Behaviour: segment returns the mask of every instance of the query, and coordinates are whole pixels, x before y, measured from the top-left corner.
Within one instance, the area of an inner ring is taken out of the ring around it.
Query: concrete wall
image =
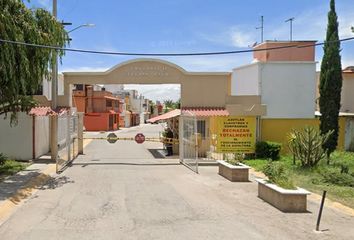
[[[32,139],[33,135],[32,134],[32,117],[27,115],[26,113],[18,113],[18,125],[16,126],[10,127],[10,121],[9,117],[6,119],[0,118],[0,151],[10,158],[21,160],[28,160],[32,159],[33,150]]]
[[[319,128],[320,123],[319,119],[261,119],[261,141],[272,141],[282,143],[282,152],[289,152],[288,145],[288,134],[293,130],[291,129],[296,129],[300,130],[307,126],[313,126]],[[345,140],[346,119],[341,117],[339,121],[339,128],[340,126],[338,143],[337,150],[344,150]]]
[[[225,107],[226,103],[226,97],[228,90],[228,79],[232,76],[222,75],[194,75],[190,76],[185,76],[185,80],[181,84],[181,105],[185,107],[198,107],[202,106],[213,107]]]
[[[345,150],[354,152],[354,118],[347,118],[346,122],[345,139]]]
[[[261,92],[262,104],[267,104],[267,113],[265,118],[314,118],[314,114],[316,106],[315,98],[316,86],[316,63],[314,62],[303,63],[285,62],[277,62],[271,63],[269,62],[261,65]]]
[[[49,124],[50,120],[48,116],[36,116],[35,119],[35,157],[37,158],[49,152],[50,148],[50,129]]]
[[[231,79],[231,95],[235,96],[250,95],[260,95],[260,76],[259,78],[260,71],[259,73],[260,64],[256,63],[248,65],[242,67],[233,69],[233,71]]]
[[[48,79],[43,79],[42,83],[43,89],[43,95],[46,96],[48,100],[51,100],[51,97],[52,81],[46,80]],[[62,74],[58,74],[58,95],[60,95],[60,96],[64,95],[64,76]]]
[[[340,112],[343,112],[354,113],[354,99],[353,95],[354,91],[354,73],[343,73],[343,82],[341,94],[341,105]],[[316,75],[317,86],[316,89],[316,99],[318,99],[320,95],[319,94],[319,90],[320,72],[317,72]],[[317,100],[316,110],[319,111],[319,106]]]
[[[84,124],[86,131],[108,131],[109,129],[109,114],[93,113],[95,114],[86,114],[84,117]]]
[[[131,125],[131,114],[126,113],[124,117],[124,122],[125,126],[123,127],[130,127]]]
[[[354,113],[354,73],[343,73],[343,83],[341,95],[341,112],[345,112]]]
[[[254,51],[253,55],[255,59],[262,62],[271,61],[314,61],[315,57],[315,46],[312,44],[315,44],[315,41],[291,41],[293,42],[285,41],[266,41],[254,47],[255,50],[265,49],[278,48],[278,49],[259,51]],[[299,48],[294,46],[307,46],[309,47]],[[293,46],[295,47],[288,48],[288,46]],[[284,46],[286,48],[279,49]]]

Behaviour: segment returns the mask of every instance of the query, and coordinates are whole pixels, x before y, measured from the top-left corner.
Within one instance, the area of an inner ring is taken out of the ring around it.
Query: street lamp
[[[85,27],[94,27],[95,25],[96,24],[88,23],[86,24],[84,24],[80,25],[69,31],[67,32],[70,33],[80,28]]]

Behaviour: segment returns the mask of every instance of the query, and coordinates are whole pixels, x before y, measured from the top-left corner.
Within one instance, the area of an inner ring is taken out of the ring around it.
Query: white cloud
[[[110,68],[108,67],[75,67],[77,68],[73,67],[75,68],[65,68],[59,71],[62,72],[103,72],[108,70]]]
[[[157,100],[162,101],[172,99],[170,100],[176,101],[181,98],[180,97],[180,85],[178,84],[166,84],[150,85],[130,84],[128,85],[124,85],[125,90],[126,89],[131,89],[136,90],[146,98],[155,101]]]
[[[218,33],[213,32],[213,34],[200,33],[199,36],[203,39],[209,42],[214,43],[225,46],[240,47],[248,47],[254,44],[256,40],[257,39],[255,33],[251,33],[251,32],[246,30],[250,27],[246,26],[231,26],[222,31]]]
[[[214,71],[230,72],[234,68],[238,66],[247,64],[251,63],[252,59],[252,55],[248,53],[243,54],[235,54],[223,55],[209,56],[179,57],[175,57],[165,58],[165,60],[172,62],[180,66],[186,70],[192,72],[199,71],[203,72]]]
[[[236,47],[248,47],[252,45],[256,42],[256,37],[252,34],[244,30],[242,30],[238,27],[232,27],[229,32],[230,38],[231,36],[232,45]]]

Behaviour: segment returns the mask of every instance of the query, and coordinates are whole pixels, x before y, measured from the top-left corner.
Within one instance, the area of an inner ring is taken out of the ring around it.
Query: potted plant
[[[258,183],[258,197],[269,203],[280,210],[284,212],[307,212],[307,195],[311,194],[304,189],[296,187],[293,182],[286,170],[284,165],[280,162],[269,162],[265,167],[263,171],[268,178],[268,180],[260,179],[255,179]]]
[[[244,158],[244,154],[235,153],[234,155],[233,153],[233,158],[229,159],[225,153],[224,157],[225,160],[218,160],[219,174],[229,180],[233,182],[248,182],[249,180],[249,171],[250,167],[242,163],[242,162]]]

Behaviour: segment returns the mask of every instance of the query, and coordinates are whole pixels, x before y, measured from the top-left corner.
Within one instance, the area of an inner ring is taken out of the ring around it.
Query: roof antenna
[[[292,41],[293,29],[292,24],[295,19],[296,18],[292,17],[288,19],[284,22],[290,22],[290,41]]]
[[[260,27],[256,27],[256,29],[261,29],[261,43],[263,43],[264,35],[264,16],[261,16],[261,26]]]

